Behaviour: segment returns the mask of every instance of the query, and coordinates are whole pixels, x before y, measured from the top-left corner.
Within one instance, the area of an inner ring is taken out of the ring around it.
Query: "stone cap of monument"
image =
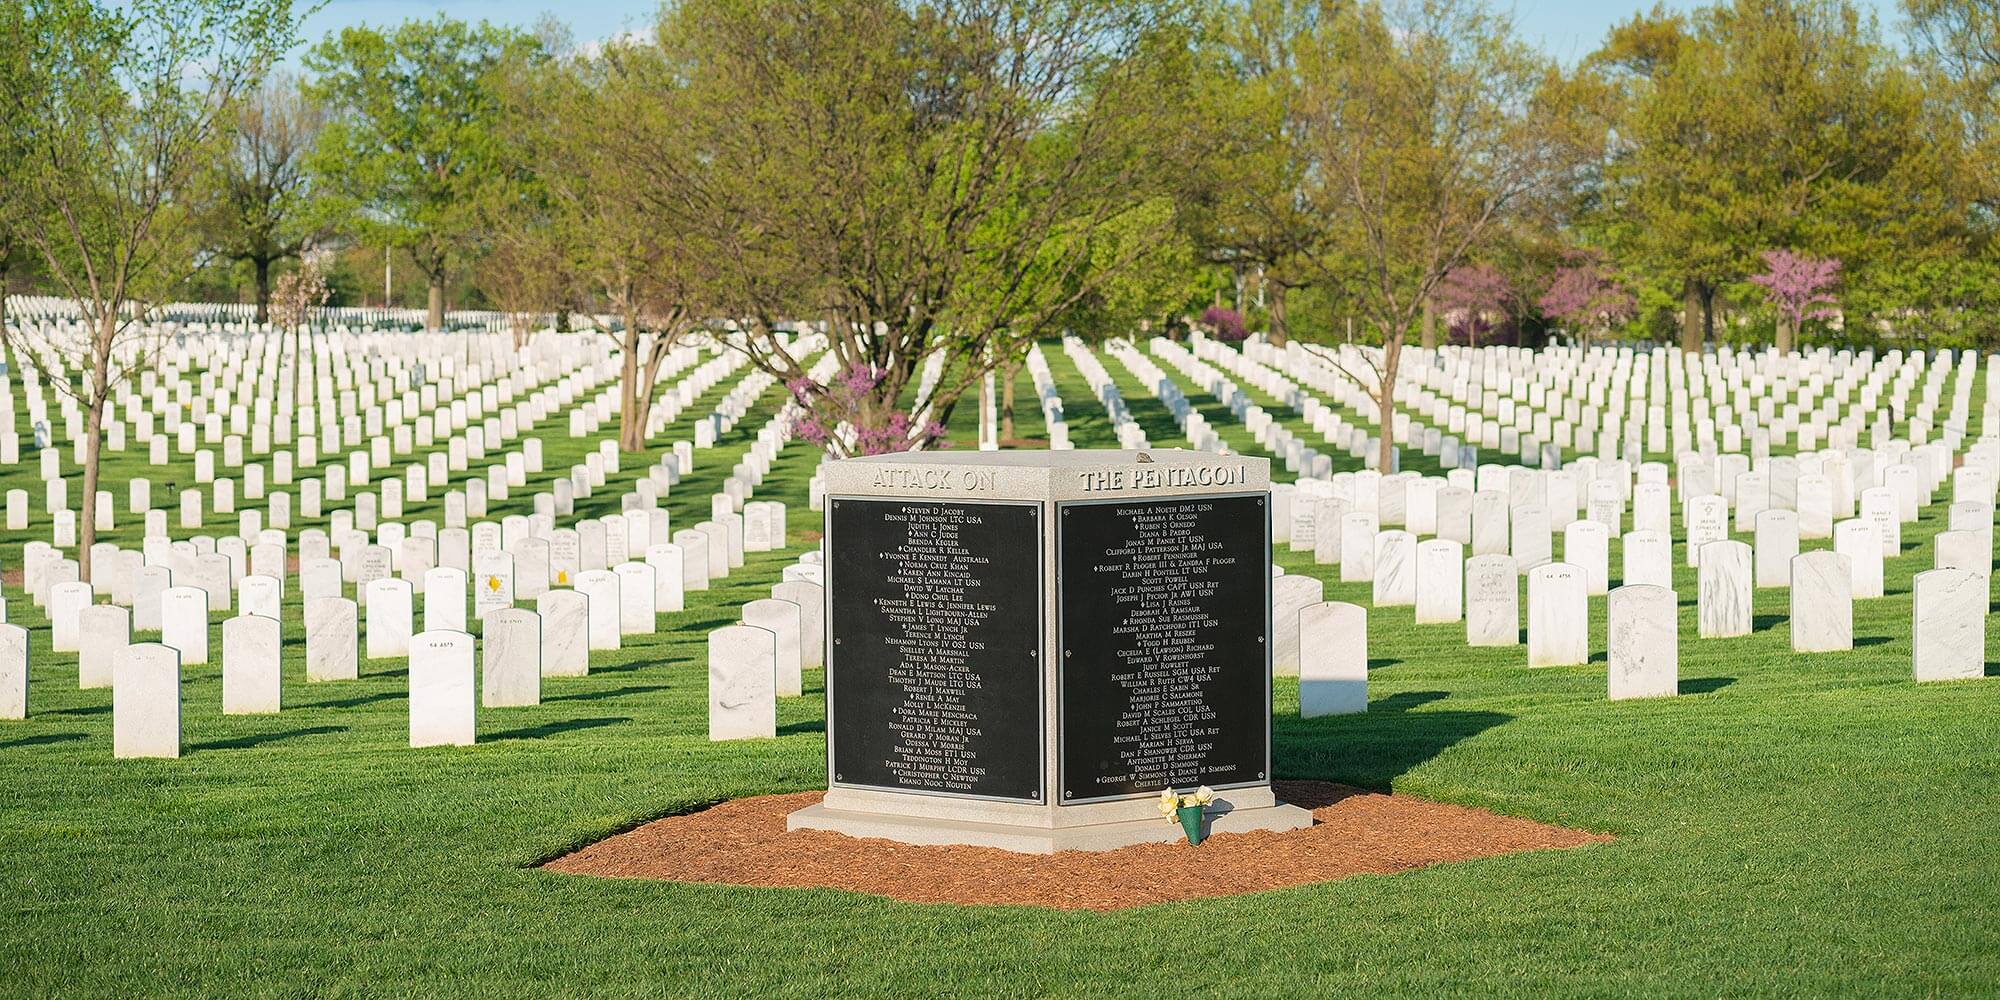
[[[1114,497],[1256,492],[1269,490],[1269,459],[1180,449],[1151,448],[1138,450],[1098,450],[922,451],[852,458],[831,462],[824,473],[827,493],[844,495],[1043,500],[1082,500]]]

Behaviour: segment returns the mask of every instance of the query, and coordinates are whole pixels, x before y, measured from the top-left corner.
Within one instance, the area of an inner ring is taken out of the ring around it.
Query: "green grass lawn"
[[[711,744],[706,740],[704,642],[814,537],[804,484],[819,456],[794,444],[756,495],[791,503],[792,550],[762,555],[616,654],[594,653],[590,678],[546,680],[541,707],[480,711],[478,747],[409,750],[403,663],[365,660],[359,681],[306,685],[295,588],[286,610],[286,712],[268,717],[222,717],[218,664],[188,668],[183,697],[187,755],[179,761],[113,761],[109,691],[77,691],[74,654],[48,654],[46,623],[11,589],[9,618],[35,628],[30,720],[0,724],[0,963],[11,995],[283,994],[820,996],[836,992],[914,995],[1439,995],[1991,994],[2000,990],[2000,863],[1988,839],[2000,824],[2000,679],[1918,687],[1910,679],[1910,576],[1928,566],[1943,504],[1906,531],[1882,599],[1856,602],[1856,650],[1842,654],[1790,654],[1785,591],[1757,591],[1755,634],[1725,641],[1694,638],[1693,573],[1680,567],[1682,698],[1605,702],[1603,600],[1592,599],[1592,666],[1527,670],[1524,649],[1469,649],[1461,625],[1415,626],[1409,608],[1371,611],[1371,712],[1300,721],[1293,681],[1276,686],[1277,774],[1348,782],[1612,833],[1613,843],[1109,914],[908,904],[842,893],[598,880],[541,872],[536,862],[646,820],[728,797],[823,787],[824,705],[816,671],[803,698],[780,700],[777,740]],[[665,501],[678,526],[693,522],[779,399],[774,389]],[[1078,447],[1107,445],[1111,430],[1058,345],[1045,345]],[[121,511],[116,541],[136,546],[140,519],[123,514],[125,477],[158,474],[137,448],[106,466]],[[1157,447],[1180,440],[1162,409],[1104,359]],[[596,442],[570,440],[560,412],[539,427],[554,476]],[[1284,551],[1283,565],[1327,579],[1328,598],[1366,603],[1367,588]],[[31,453],[0,480],[42,499]],[[48,525],[39,513],[36,532],[0,535],[5,566]],[[662,450],[728,389],[722,385],[658,440]],[[1020,375],[1023,434],[1040,429],[1026,372]],[[617,485],[579,502],[579,514],[616,510]],[[529,510],[531,491],[516,490],[491,516]],[[616,483],[629,483],[658,453],[626,461]],[[953,415],[953,436],[970,441],[970,405]],[[442,515],[437,491],[405,519]]]

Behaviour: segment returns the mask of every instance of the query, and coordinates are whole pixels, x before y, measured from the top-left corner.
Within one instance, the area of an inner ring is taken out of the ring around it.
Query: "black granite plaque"
[[[1060,505],[1058,536],[1061,792],[1064,803],[1156,793],[1165,787],[1234,786],[1267,781],[1269,736],[1268,616],[1270,577],[1265,496],[1261,495],[1124,500]]]
[[[832,780],[835,784],[1039,802],[1044,799],[1040,645],[1041,587],[1039,504],[830,498],[828,568],[831,643],[828,678]]]

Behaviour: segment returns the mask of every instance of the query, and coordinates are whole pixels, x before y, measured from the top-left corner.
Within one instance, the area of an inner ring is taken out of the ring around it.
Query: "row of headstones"
[[[530,440],[523,451],[508,455],[504,473],[499,465],[488,471],[490,484],[476,481],[467,485],[460,507],[483,507],[487,492],[504,499],[508,485],[523,485],[528,471],[539,471],[539,441]],[[441,483],[448,481],[448,467],[465,467],[466,440],[454,437],[450,455],[432,454],[430,477]],[[581,472],[588,471],[594,479],[608,466],[615,470],[616,450],[609,447],[588,457],[584,466],[572,470],[572,480],[581,481]],[[200,525],[200,492],[187,490],[182,497],[182,526],[193,527]],[[402,482],[392,481],[383,485],[382,504],[387,516],[400,516]],[[25,495],[9,494],[9,525],[26,527]],[[219,479],[216,485],[218,508],[228,513],[234,508],[233,483]],[[343,468],[334,465],[329,468],[328,492],[333,500],[344,498]],[[74,536],[74,516],[58,513],[55,528],[59,545]],[[280,494],[272,500],[273,521],[289,526],[289,497]],[[303,502],[306,516],[318,516],[317,481],[307,481]],[[134,509],[149,510],[149,486],[141,481],[133,481]],[[111,528],[110,503],[107,494],[100,490],[97,508],[99,528]],[[367,457],[358,452],[350,457],[356,483],[367,482]],[[424,498],[425,484],[418,476],[424,468],[411,467],[410,494],[416,501]],[[253,468],[246,491],[256,498],[262,495],[261,465]],[[357,496],[356,508],[368,520],[372,520],[373,495]],[[66,496],[57,496],[60,481],[50,483],[51,508],[66,508]],[[566,492],[558,482],[554,505],[563,508],[563,492],[587,494],[587,487],[574,485]],[[158,518],[149,517],[149,529],[157,533],[164,529],[164,515]],[[280,455],[279,480],[288,480],[287,455]],[[374,442],[376,451],[386,451],[387,442],[379,439]],[[201,479],[201,459],[206,453],[197,453],[197,479]],[[44,464],[56,457],[54,450],[45,453]],[[456,492],[446,498],[449,516],[452,498],[461,495]],[[246,520],[257,512],[245,511]],[[690,388],[683,384],[682,395]]]
[[[1030,346],[1026,359],[1026,364],[1037,393],[1038,403],[1048,435],[1048,447],[1052,450],[1070,450],[1074,447],[1070,440],[1062,402],[1053,374],[1039,344]]]
[[[1985,676],[1985,620],[1989,588],[1987,577],[1971,570],[1944,568],[1918,573],[1914,579],[1911,665],[1917,682],[1975,679]],[[1607,598],[1607,697],[1612,700],[1669,696],[1679,694],[1679,599],[1669,586],[1629,584],[1610,591]],[[1297,666],[1300,715],[1305,718],[1367,711],[1368,613],[1364,607],[1342,602],[1315,601],[1298,608],[1291,620],[1301,656]],[[1588,645],[1580,596],[1570,587],[1573,620],[1538,619],[1530,614],[1529,667],[1586,664]],[[1805,608],[1793,597],[1792,646],[1798,653],[1852,649],[1852,622],[1835,612],[1847,608]],[[1820,592],[1839,595],[1840,567],[1827,565],[1838,558],[1813,560],[1801,555],[1800,572],[1819,574],[1825,582]],[[1492,625],[1506,624],[1507,640],[1486,645],[1511,645],[1516,641],[1518,617],[1486,616]],[[1542,567],[1544,588],[1565,585],[1560,568]],[[1511,567],[1489,566],[1493,580],[1511,576]],[[1747,600],[1739,613],[1747,619]]]
[[[379,377],[359,376],[359,390],[351,389],[350,369],[334,363],[333,377],[321,376],[300,383],[303,389],[317,385],[323,408],[309,404],[297,409],[301,449],[314,443],[314,411],[323,410],[327,424],[320,430],[331,454],[342,443],[359,444],[365,426],[372,437],[401,427],[395,441],[406,444],[409,428],[400,423],[405,412],[436,409],[415,418],[421,437],[435,420],[440,428],[463,430],[485,410],[495,410],[527,387],[527,378],[558,379],[577,363],[525,365],[509,354],[497,372],[484,373],[477,364],[465,368],[463,384],[456,379],[456,358],[432,353],[393,370],[381,369]],[[289,444],[292,421],[291,393],[263,380],[254,371],[234,374],[226,366],[219,381],[213,368],[202,375],[202,393],[197,396],[176,365],[169,363],[164,381],[153,368],[142,373],[137,392],[126,382],[115,388],[105,426],[106,444],[114,451],[123,449],[125,419],[132,420],[140,443],[150,443],[153,463],[164,464],[167,440],[176,438],[183,453],[193,452],[195,424],[200,424],[209,443],[227,446],[220,410],[227,409],[239,459],[243,434],[249,434],[252,452],[263,455],[273,444]],[[534,392],[520,414],[510,407],[483,426],[496,437],[512,415],[531,422],[539,419],[549,402],[544,392]],[[251,421],[251,408],[226,402],[233,386],[247,386],[256,401],[257,420]],[[375,389],[382,388],[392,428],[383,427],[383,408],[375,406]],[[415,387],[427,360],[435,366],[436,380]],[[67,433],[82,462],[80,432],[72,424]],[[605,365],[586,366],[597,381],[610,377]],[[448,397],[463,388],[464,396],[438,408],[440,394]],[[193,422],[182,422],[180,409],[190,406],[197,415]],[[165,420],[164,434],[154,434],[153,417],[157,414]],[[216,412],[206,411],[209,394],[218,396]],[[301,465],[314,464],[311,455],[302,455]],[[335,384],[341,385],[336,412]],[[276,399],[275,417],[270,401]]]
[[[544,590],[534,611],[478,601],[484,676],[483,701],[488,708],[539,704],[541,676],[587,676],[589,651],[620,648],[621,636],[655,631],[651,565],[625,564],[616,573],[586,572],[573,590]],[[132,612],[115,605],[83,605],[73,627],[52,629],[54,651],[78,651],[80,687],[114,687],[114,753],[119,757],[180,755],[180,679],[182,666],[208,663],[208,593],[195,587],[170,587],[162,596],[161,642],[132,644]],[[366,586],[366,652],[369,659],[407,657],[410,662],[411,745],[473,743],[473,639],[465,630],[465,576],[458,570],[442,566],[427,573],[423,632],[411,633],[412,591],[405,580],[379,579]],[[242,614],[223,622],[223,710],[226,715],[278,712],[282,704],[278,604],[275,585],[247,590]],[[788,570],[769,598],[744,606],[744,622],[774,637],[773,682],[780,694],[800,694],[799,669],[818,666],[823,643],[821,569],[816,551]],[[307,681],[355,680],[359,675],[359,610],[355,602],[342,597],[309,597],[304,603]],[[1,626],[0,651],[0,717],[27,717],[27,633],[18,626]]]
[[[1120,448],[1128,450],[1140,450],[1151,446],[1144,432],[1133,418],[1112,377],[1085,342],[1076,336],[1065,335],[1063,342],[1064,353],[1076,368],[1106,413]]]
[[[572,479],[558,481],[554,494],[539,494],[536,498],[537,517],[552,522],[555,514],[578,494],[588,497],[591,483],[600,481],[604,469],[615,468],[616,450],[609,448],[589,456],[593,460],[573,473]],[[726,488],[734,505],[741,506],[750,489],[762,479],[785,440],[781,421],[774,421],[753,447],[751,456],[735,470]],[[673,455],[663,456],[659,467],[651,471],[648,479],[636,483],[634,493],[626,495],[627,517],[636,508],[656,507],[658,496],[664,494],[672,482],[679,481],[681,469],[692,466],[693,447],[686,441],[676,443]],[[754,504],[746,508],[750,522],[752,550],[764,550],[758,539],[770,538],[769,524],[777,523],[776,537],[782,538],[782,509],[774,517],[758,518],[767,511]],[[358,499],[355,511],[334,511],[337,531],[343,518],[373,529],[374,505],[362,502],[373,498],[365,495]],[[455,493],[447,497],[447,531],[463,527],[467,512],[464,505],[448,502],[460,495]],[[245,512],[242,530],[246,538],[261,535],[261,525],[252,512]],[[163,519],[149,516],[148,539],[165,537]],[[73,533],[66,533],[58,515],[57,543],[73,543]],[[765,524],[767,531],[757,532],[758,523]],[[418,522],[415,530],[421,535],[423,522]],[[443,554],[433,551],[433,561]]]
[[[759,484],[785,443],[791,414],[782,411],[760,433],[748,456],[733,470],[724,492],[713,498],[714,521],[698,524],[695,532],[676,537],[676,541],[707,552],[709,563],[721,562],[722,545],[713,544],[720,529],[729,531],[730,562],[741,566],[741,546],[746,545],[752,552],[784,547],[783,504],[746,503],[749,493]],[[419,521],[412,527],[413,537],[405,539],[398,524],[383,525],[385,538],[389,528],[397,528],[396,539],[402,546],[390,546],[390,556],[411,580],[420,581],[419,573],[441,559],[448,565],[465,562],[467,545],[450,546],[452,532],[465,533],[455,527],[448,527],[441,537],[436,535],[434,526],[429,540],[423,529],[429,522]],[[651,516],[664,522],[666,513],[656,508],[657,492],[664,492],[667,483],[678,480],[680,468],[692,465],[692,447],[686,442],[676,442],[674,455],[662,456],[660,467],[654,470],[650,480],[637,483],[635,492],[624,497],[627,510],[623,518]],[[30,543],[27,554],[30,588],[41,604],[48,585],[77,579],[74,570],[63,574],[65,560],[43,543]],[[334,514],[336,540],[340,543],[343,559],[342,571],[350,582],[366,583],[368,579],[387,575],[389,560],[373,560],[382,565],[365,579],[355,563],[370,564],[368,560],[345,558],[366,546],[365,533],[359,546],[351,544],[352,526],[358,519],[366,527],[374,527],[351,512],[337,510]],[[320,533],[308,531],[301,539],[303,557],[302,575],[308,582],[306,590],[313,590],[310,580],[328,576],[324,567],[314,565],[327,555],[322,535],[318,552],[313,551],[312,539]],[[513,528],[509,522],[522,521],[524,529],[516,535],[538,535],[526,525],[529,519],[514,517],[504,520],[500,529],[487,524],[493,535],[488,546],[478,545],[476,537],[470,540],[472,550],[497,547],[502,528]],[[686,585],[693,590],[705,587],[708,573],[698,572],[699,566],[685,564]],[[552,533],[553,513],[543,501],[548,495],[539,495],[537,499],[537,519],[545,522],[542,533]],[[162,549],[166,547],[164,527],[148,536],[148,548],[155,561],[162,561],[159,554],[151,551],[154,542],[159,542]],[[227,582],[207,587],[212,597],[226,607],[228,600]],[[541,560],[543,564],[553,563],[546,574],[559,583],[565,561],[557,558]],[[149,588],[126,587],[126,592],[145,588],[153,595],[170,585],[170,578],[162,576]],[[113,560],[113,594],[118,594],[116,570],[123,568],[136,572],[146,565],[132,566]],[[223,553],[235,557],[230,561],[235,577],[242,577],[243,552]],[[412,557],[405,551],[410,545],[431,545],[427,556]],[[256,525],[245,522],[246,537],[261,537]],[[589,562],[588,555],[592,548],[585,537],[581,546],[584,564]],[[629,528],[620,523],[614,540],[623,540]],[[114,557],[118,554],[115,546],[98,545],[93,550],[108,548]],[[588,480],[580,480],[576,485],[588,495]],[[597,524],[584,524],[582,534],[586,536]],[[703,531],[710,536],[706,545],[697,535]],[[671,573],[677,587],[684,574]],[[510,570],[492,570],[493,574],[512,575]],[[43,573],[50,563],[54,564],[54,574]],[[201,552],[189,552],[189,564]],[[677,606],[680,597],[676,592],[671,602]],[[616,462],[614,451],[607,461]],[[603,520],[618,521],[620,517],[614,516]],[[596,550],[604,551],[608,546],[598,545]],[[678,549],[680,545],[669,545],[666,549]],[[278,544],[282,547],[283,539],[279,532]],[[603,568],[599,567],[572,567],[572,573],[578,568]],[[553,539],[560,548],[561,538]],[[331,590],[338,592],[337,581]],[[715,575],[727,574],[725,568]],[[223,539],[224,544],[237,540]],[[281,566],[282,548],[278,554]],[[282,567],[276,572],[282,576]]]
[[[401,477],[392,476],[381,484],[380,504],[385,516],[398,517],[404,500],[423,502],[430,488],[448,485],[452,473],[467,471],[471,461],[484,460],[489,435],[497,445],[541,419],[538,411],[530,409],[524,423],[509,427],[514,410],[503,411],[499,427],[469,427],[464,435],[450,438],[446,451],[431,454],[425,464],[412,464]],[[349,453],[347,462],[328,465],[323,479],[307,479],[300,483],[302,516],[318,517],[321,502],[344,500],[350,480],[356,487],[369,484],[372,469],[390,466],[391,438],[373,438],[369,450]],[[504,500],[510,487],[526,486],[528,474],[541,472],[541,441],[529,438],[518,451],[502,456],[503,464],[490,466],[483,477],[474,477],[459,494],[465,507],[483,508],[488,497]],[[195,451],[196,482],[211,483],[217,513],[235,513],[235,481],[215,477],[212,452]],[[43,453],[44,478],[48,481],[48,508],[59,516],[68,506],[66,484],[48,468],[58,456],[52,449]],[[593,479],[617,468],[614,445],[587,456],[583,465],[571,470],[571,481],[587,472]],[[181,493],[181,518],[183,527],[200,526],[204,496],[199,489]],[[243,467],[245,500],[264,499],[263,466],[256,464]],[[136,478],[131,485],[131,509],[138,513],[151,511],[150,483]],[[280,486],[292,482],[292,452],[279,452],[274,458],[274,478]],[[274,523],[290,521],[290,496],[279,492],[269,502]],[[111,505],[107,492],[100,491],[94,508],[100,528],[110,527]],[[25,496],[9,495],[9,523],[25,525]],[[302,467],[312,465],[318,457],[309,441],[302,441],[298,455]],[[409,428],[400,424],[392,429],[397,449],[409,451]],[[416,444],[428,446],[427,417],[420,417]],[[376,495],[361,492],[356,498],[357,507],[375,505]],[[155,452],[163,451],[164,439],[155,438]],[[155,454],[156,464],[165,460],[164,454]]]
[[[1778,437],[1814,422],[1798,420],[1801,412],[1810,413],[1832,375],[1832,397],[1820,407],[1826,419],[1816,425],[1823,434],[1859,385],[1862,410],[1874,410],[1892,373],[1897,383],[1889,389],[1891,409],[1901,413],[1919,372],[1925,371],[1924,355],[1892,352],[1877,363],[1870,354],[1759,355],[1753,363],[1728,351],[1676,357],[1662,348],[1645,355],[1601,346],[1585,352],[1560,347],[1533,353],[1512,348],[1447,348],[1434,354],[1419,351],[1409,357],[1411,381],[1469,406],[1500,396],[1502,419],[1507,398],[1573,421],[1597,424],[1593,410],[1608,403],[1625,402],[1632,421],[1662,422],[1671,409],[1677,424],[1709,416],[1716,425],[1733,422],[1728,406],[1758,422],[1774,424]],[[1947,350],[1927,372],[1923,400],[1913,418],[1927,425],[1942,394],[1944,375],[1954,370],[1954,356]],[[1955,403],[1968,402],[1978,358],[1968,353],[1958,371]],[[1587,397],[1589,410],[1567,405],[1580,395]],[[1245,349],[1269,355],[1269,347],[1252,343]],[[1420,406],[1431,404],[1421,392],[1413,394]],[[1719,403],[1713,415],[1707,411],[1710,397]],[[1650,388],[1654,405],[1644,405]],[[1797,389],[1797,402],[1785,401]],[[1490,405],[1481,412],[1497,415]]]
[[[738,622],[711,631],[707,638],[707,683],[709,740],[714,741],[775,738],[777,698],[803,695],[802,670],[823,667],[826,641],[823,552],[816,549],[803,554],[798,562],[785,568],[781,582],[772,586],[770,597],[746,602],[740,609]]]
[[[1468,645],[1511,645],[1518,642],[1520,619],[1518,576],[1523,568],[1529,572],[1529,663],[1578,662],[1587,598],[1609,592],[1604,549],[1573,544],[1599,526],[1580,522],[1563,561],[1524,568],[1512,555],[1490,554],[1464,559],[1461,543],[1442,539],[1419,542],[1406,532],[1380,532],[1374,554],[1372,604],[1377,607],[1411,606],[1418,624],[1465,623]],[[1780,575],[1773,559],[1754,559],[1751,545],[1727,540],[1706,543],[1698,548],[1698,625],[1704,639],[1737,636],[1751,632],[1751,594],[1757,587],[1789,587],[1795,649],[1851,648],[1852,600],[1883,597],[1881,550],[1870,544],[1786,554]],[[1291,622],[1299,610],[1324,599],[1324,583],[1310,576],[1281,573],[1273,584],[1275,669],[1283,676],[1297,671],[1302,642]],[[1672,587],[1670,549],[1664,538],[1627,536],[1623,585]],[[1990,547],[1976,532],[1944,532],[1934,554],[1933,571],[1969,572],[1983,581],[1991,577]]]
[[[1568,413],[1551,430],[1549,414],[1531,415],[1526,408],[1512,414],[1513,399],[1488,400],[1484,412],[1497,412],[1503,425],[1512,416],[1512,427],[1481,426],[1482,415],[1445,402],[1430,399],[1421,388],[1415,388],[1410,403],[1440,422],[1448,422],[1451,435],[1413,421],[1409,413],[1397,413],[1394,435],[1398,444],[1421,444],[1425,454],[1438,457],[1448,469],[1476,463],[1476,448],[1461,446],[1456,433],[1466,433],[1469,440],[1513,454],[1517,452],[1526,464],[1554,467],[1560,463],[1560,451],[1573,445],[1588,453],[1597,417],[1594,405],[1577,414]],[[1285,399],[1330,440],[1356,454],[1374,443],[1365,433],[1350,427],[1287,379],[1247,360],[1226,345],[1197,339],[1197,350],[1240,372],[1254,372],[1271,393]],[[1682,450],[1697,442],[1705,452],[1717,449],[1712,427],[1698,426],[1693,439],[1676,431],[1673,441]],[[1640,447],[1614,448],[1616,417],[1607,417],[1605,458],[1623,457],[1638,462]],[[1753,455],[1768,455],[1770,436],[1759,429],[1750,432]],[[1740,429],[1733,424],[1725,428],[1720,448],[1735,451],[1742,442]],[[1665,425],[1649,429],[1648,445],[1657,452],[1667,448]],[[1955,411],[1961,427],[1970,381],[1961,380],[1960,406]],[[1874,431],[1878,441],[1890,435],[1886,421],[1879,421]],[[1920,417],[1911,427],[1921,435],[1927,425]],[[1268,415],[1252,414],[1254,429]],[[1572,439],[1570,423],[1582,422]],[[1284,442],[1264,441],[1275,451]],[[1801,440],[1814,443],[1817,435],[1807,434]],[[1956,444],[1956,435],[1948,433],[1947,441]],[[1476,386],[1468,395],[1477,401]]]
[[[1481,416],[1432,398],[1422,389],[1421,366],[1415,382],[1400,382],[1399,399],[1442,422],[1449,421],[1451,430],[1472,431],[1477,442],[1513,453],[1515,449],[1508,437],[1519,438],[1524,462],[1552,465],[1561,447],[1575,446],[1589,452],[1596,417],[1594,404],[1572,421],[1566,410],[1563,425],[1552,429],[1544,426],[1548,413],[1534,418],[1518,415],[1510,434],[1503,428],[1473,426],[1468,420]],[[1264,350],[1266,359],[1301,372],[1307,383],[1324,390],[1361,413],[1366,423],[1376,423],[1372,403],[1318,356],[1305,354],[1294,344],[1279,352],[1253,340],[1245,345],[1246,355]],[[1354,450],[1367,443],[1365,433],[1339,438],[1335,433],[1347,430],[1325,412],[1315,412],[1318,400],[1307,397],[1287,378],[1258,367],[1252,381],[1264,383],[1267,390],[1303,412],[1331,439]],[[1394,432],[1398,443],[1409,444],[1421,437],[1428,454],[1439,455],[1448,468],[1464,463],[1462,454],[1454,454],[1457,437],[1441,437],[1436,429],[1412,422],[1409,413],[1398,412]],[[1614,413],[1605,418],[1605,456],[1638,459],[1636,428],[1628,428],[1627,447],[1617,449],[1616,418]],[[1230,348],[1216,343],[1197,341],[1197,349],[1242,373],[1254,369]],[[1656,451],[1667,450],[1666,427],[1649,427],[1648,444]],[[1955,418],[1962,429],[1964,405],[1971,383],[1962,379]],[[1733,449],[1742,438],[1733,423],[1724,429],[1724,447]],[[1682,432],[1685,426],[1676,428],[1672,443],[1684,451],[1694,439]],[[1753,443],[1767,447],[1767,435],[1753,429]],[[1479,393],[1476,385],[1461,395],[1477,404]],[[1912,428],[1921,433],[1929,426],[1921,413]],[[1359,356],[1346,359],[1340,367],[1360,366]],[[1583,423],[1572,442],[1568,423]],[[1887,436],[1886,424],[1878,422],[1877,436]],[[1712,447],[1713,427],[1701,439]],[[1488,409],[1498,411],[1507,404],[1503,399],[1498,407],[1489,404]],[[1555,448],[1545,443],[1553,436]]]

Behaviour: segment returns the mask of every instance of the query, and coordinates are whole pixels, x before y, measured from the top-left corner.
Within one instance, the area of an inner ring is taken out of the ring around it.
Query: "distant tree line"
[[[1404,345],[1613,337],[1679,344],[1897,343],[2000,348],[2000,270],[1994,241],[2000,174],[2000,13],[1989,0],[1906,0],[1907,45],[1847,0],[1732,0],[1682,13],[1658,7],[1615,27],[1595,52],[1566,67],[1522,41],[1508,16],[1481,0],[673,0],[643,32],[579,45],[555,22],[528,31],[440,18],[346,29],[309,44],[298,77],[271,70],[300,40],[288,0],[23,0],[0,9],[6,132],[0,136],[0,284],[92,300],[99,319],[171,297],[249,297],[266,313],[274,281],[317,246],[333,302],[425,304],[434,328],[452,305],[521,315],[601,316],[626,365],[625,446],[638,448],[656,366],[685,332],[725,321],[744,332],[752,360],[837,424],[929,434],[912,413],[918,372],[939,354],[946,374],[926,403],[940,421],[993,370],[1008,387],[1029,342],[1065,331],[1087,336],[1204,327],[1221,334],[1380,345],[1358,378],[1387,399]],[[800,320],[828,334],[839,386],[811,379],[778,328]]]

